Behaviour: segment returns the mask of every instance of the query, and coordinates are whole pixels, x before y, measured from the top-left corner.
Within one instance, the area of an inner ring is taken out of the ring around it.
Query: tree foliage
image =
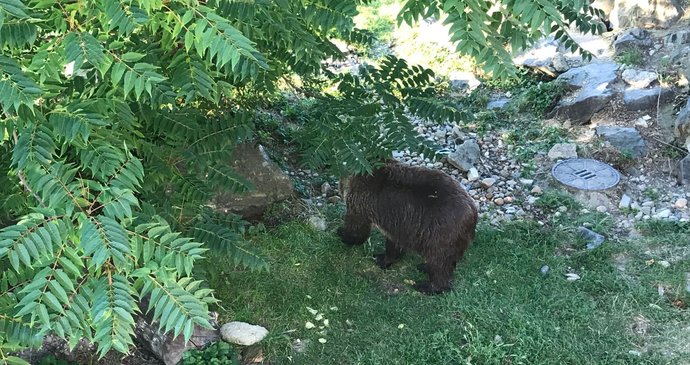
[[[257,101],[276,92],[279,84],[288,77],[323,81],[336,86],[335,91],[316,94],[316,118],[306,122],[297,139],[306,164],[342,172],[366,173],[394,150],[408,148],[433,156],[436,147],[418,138],[409,122],[410,115],[438,120],[461,120],[463,112],[435,97],[432,72],[391,56],[379,64],[363,67],[357,75],[328,72],[322,61],[344,58],[332,39],[364,44],[372,39],[369,32],[354,28],[353,17],[363,0],[74,0],[0,0],[0,281],[0,364],[23,363],[7,351],[39,344],[44,334],[54,332],[74,345],[82,337],[97,344],[101,355],[112,349],[125,353],[131,344],[139,300],[148,297],[148,309],[163,330],[189,338],[194,325],[209,326],[206,307],[213,301],[212,292],[193,278],[193,268],[209,248],[231,257],[234,263],[260,269],[266,264],[242,239],[242,223],[234,217],[211,212],[205,206],[214,191],[244,192],[252,187],[227,166],[235,145],[252,138]],[[521,49],[542,35],[553,33],[572,46],[564,28],[572,23],[581,29],[593,31],[590,21],[595,13],[585,1],[540,0],[535,2],[460,0],[430,1],[408,0],[399,17],[406,22],[445,13],[459,51],[473,55],[498,74],[509,69],[509,50]]]

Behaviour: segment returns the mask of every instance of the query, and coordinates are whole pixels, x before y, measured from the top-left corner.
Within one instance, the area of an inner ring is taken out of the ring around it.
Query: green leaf
[[[122,54],[120,57],[123,61],[128,62],[136,62],[140,60],[144,57],[145,57],[145,54],[140,53],[136,52],[129,52]]]
[[[26,11],[28,10],[21,0],[0,0],[0,10],[18,18],[25,18],[29,17]]]

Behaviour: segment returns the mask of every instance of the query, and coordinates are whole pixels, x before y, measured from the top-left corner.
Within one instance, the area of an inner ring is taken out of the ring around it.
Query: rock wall
[[[620,29],[632,27],[654,28],[658,29],[663,28],[668,28],[676,24],[679,19],[684,15],[684,10],[679,0],[595,0],[593,6],[603,10],[608,18],[603,20],[608,21],[612,29]]]

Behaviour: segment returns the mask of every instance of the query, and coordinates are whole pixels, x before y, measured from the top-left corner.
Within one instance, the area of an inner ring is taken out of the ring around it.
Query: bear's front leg
[[[351,246],[363,244],[369,236],[371,231],[371,224],[365,216],[349,213],[345,215],[344,226],[339,228],[337,231],[338,235],[344,243]]]

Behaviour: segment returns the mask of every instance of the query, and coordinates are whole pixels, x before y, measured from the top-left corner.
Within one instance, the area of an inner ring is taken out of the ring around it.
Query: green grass
[[[316,232],[300,222],[289,223],[272,230],[257,233],[249,238],[267,254],[272,267],[270,273],[225,270],[210,282],[222,304],[221,320],[245,320],[268,327],[270,334],[263,344],[267,363],[276,364],[657,364],[679,364],[683,356],[690,356],[690,347],[685,353],[675,345],[683,342],[682,329],[690,318],[688,311],[677,308],[678,302],[687,303],[690,298],[683,290],[686,274],[690,269],[687,259],[675,262],[668,268],[649,264],[648,247],[667,247],[669,241],[655,241],[655,230],[641,230],[650,237],[623,244],[608,241],[596,251],[586,251],[570,229],[548,225],[542,228],[531,222],[515,222],[499,229],[480,227],[476,241],[457,269],[454,291],[440,296],[424,296],[410,289],[410,280],[424,279],[414,266],[421,261],[414,255],[409,255],[391,270],[383,271],[376,267],[371,257],[373,253],[382,250],[383,240],[377,233],[363,247],[351,248],[343,246],[333,233],[342,209],[333,209],[326,214],[330,225],[327,233]],[[651,324],[648,333],[639,336],[632,329],[636,318],[646,318]],[[677,230],[674,244],[687,249],[690,243],[688,230]],[[330,323],[326,328],[308,311],[308,307],[318,310]],[[582,280],[567,282],[563,275],[571,270],[577,272]],[[308,344],[303,352],[293,351],[292,342],[297,339]],[[225,259],[214,258],[209,263],[216,267],[232,267]],[[658,296],[656,285],[661,282],[667,287],[667,297]],[[615,258],[625,257],[625,271],[619,271]],[[546,277],[538,272],[544,264],[552,268]],[[305,322],[316,324],[317,328],[305,329]],[[662,355],[669,348],[674,350],[674,355]],[[635,349],[643,355],[631,354]]]
[[[619,56],[616,58],[619,63],[626,65],[638,66],[644,64],[644,56],[640,50],[636,48],[631,48],[621,52]]]

